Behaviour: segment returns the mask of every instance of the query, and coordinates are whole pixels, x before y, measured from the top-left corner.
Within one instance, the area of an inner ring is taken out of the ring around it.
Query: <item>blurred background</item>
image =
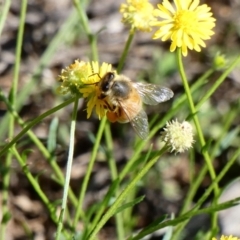
[[[70,96],[60,96],[55,92],[58,86],[57,77],[63,69],[77,59],[88,61],[91,55],[89,43],[71,0],[28,0],[18,87],[18,110],[21,117],[27,122],[67,99]],[[155,219],[164,214],[178,213],[189,188],[189,154],[167,154],[139,185],[139,195],[145,195],[144,201],[137,205],[133,213],[134,229],[139,229],[149,224]],[[151,39],[152,33],[137,32],[134,39],[122,73],[134,80],[151,82],[171,88],[175,94],[174,99],[168,102],[146,108],[150,121],[157,114],[160,119],[184,91],[177,69],[175,54],[169,52],[169,43]],[[42,203],[24,175],[17,162],[13,162],[11,169],[11,177],[9,193],[9,207],[11,211],[11,219],[8,225],[8,240],[51,239],[56,229]],[[213,58],[219,52],[225,55],[230,63],[239,54],[240,44],[240,0],[216,1],[201,1],[210,5],[216,19],[215,35],[206,43],[207,47],[200,53],[190,51],[184,62],[188,78],[191,84],[212,66]],[[100,1],[94,0],[85,3],[91,31],[97,35],[99,61],[110,63],[116,68],[130,30],[121,23],[121,16],[119,12],[120,0],[108,0]],[[199,116],[206,138],[215,141],[221,133],[224,118],[231,108],[237,108],[240,92],[239,67],[231,73],[208,101],[202,106]],[[99,123],[96,116],[86,119],[85,102],[80,99],[75,144],[74,163],[71,178],[71,186],[78,195],[91,153]],[[10,9],[0,39],[0,87],[6,96],[8,96],[12,83],[21,5],[21,1],[11,1]],[[39,184],[52,202],[62,198],[62,187],[51,179],[51,170],[43,157],[27,136],[18,141],[17,147],[21,150],[32,149],[28,156],[27,163],[33,174],[38,176]],[[33,129],[38,138],[45,144],[47,140],[52,119],[59,119],[56,153],[58,165],[65,171],[67,154],[72,104],[45,119]],[[84,204],[86,209],[103,197],[111,181],[105,154],[100,148]],[[135,134],[130,124],[111,124],[114,147],[114,157],[120,171],[133,152]],[[214,161],[216,172],[220,171],[233,151],[239,147],[239,115],[233,119],[229,132]],[[240,210],[236,207],[234,216],[227,211],[220,215],[220,224],[224,233],[240,236]],[[221,187],[232,183],[226,197],[234,195],[239,196],[240,183],[236,180],[239,176],[239,159],[221,182]],[[185,239],[189,239],[199,231],[208,229],[210,219],[205,215],[189,224]],[[7,138],[8,114],[4,103],[0,101],[0,145],[4,145]],[[100,239],[116,239],[115,224],[113,220],[108,222],[100,234]],[[221,74],[221,70],[211,75],[208,81],[194,97],[196,102]],[[193,152],[196,163],[196,174],[204,163],[197,144]],[[205,189],[212,181],[207,174],[195,197],[195,201],[203,194]],[[189,113],[187,104],[174,117],[183,122]],[[155,150],[160,146],[159,133],[151,141]],[[15,135],[21,131],[21,127],[16,124]],[[156,236],[150,236],[151,239],[161,239],[159,232]],[[0,186],[2,191],[2,178],[0,174]],[[159,2],[153,0],[154,7]],[[6,160],[2,156],[1,163]],[[0,163],[0,171],[4,171]],[[83,226],[79,223],[79,230]],[[4,1],[0,5],[3,7]]]

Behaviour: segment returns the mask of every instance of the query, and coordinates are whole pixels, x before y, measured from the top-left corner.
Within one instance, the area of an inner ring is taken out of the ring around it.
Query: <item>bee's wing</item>
[[[149,134],[149,130],[148,121],[147,115],[144,110],[141,110],[137,115],[137,116],[130,121],[131,124],[135,131],[141,139],[145,139],[147,138]]]
[[[136,111],[136,109],[133,109],[129,108],[129,106],[125,107],[123,101],[119,101],[119,103],[124,112],[127,116],[129,121],[131,124],[133,128],[137,134],[141,139],[145,139],[148,137],[149,133],[148,119],[147,115],[143,109],[141,109],[141,110],[135,117],[131,119],[132,118],[128,117],[132,115],[128,112],[131,111]],[[131,107],[133,108],[133,106]]]
[[[151,105],[155,105],[161,102],[167,101],[168,100],[173,97],[174,94],[173,93],[171,89],[164,87],[162,87],[158,85],[145,83],[133,83],[134,86],[137,90],[141,97],[143,102],[146,104]]]

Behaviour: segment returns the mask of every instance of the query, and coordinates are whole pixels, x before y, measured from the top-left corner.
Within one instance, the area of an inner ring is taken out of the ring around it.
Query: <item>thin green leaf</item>
[[[58,122],[59,124],[58,118],[55,117],[51,122],[50,126],[49,131],[47,142],[47,148],[50,153],[53,154],[54,150],[55,152],[56,146],[57,132],[58,126]]]
[[[195,211],[191,210],[188,212],[172,220],[167,220],[163,222],[160,223],[155,221],[156,223],[155,227],[153,223],[145,228],[135,236],[132,238],[127,238],[130,240],[136,240],[141,239],[145,236],[154,232],[162,228],[169,226],[174,226],[194,216],[205,213],[211,213],[223,210],[234,206],[239,205],[240,199],[240,197],[239,197],[232,200],[216,205],[205,208]]]
[[[115,213],[113,214],[116,214],[123,211],[127,208],[133,207],[134,206],[140,202],[145,198],[145,196],[141,196],[137,198],[132,201],[122,205],[121,207],[117,208]]]
[[[230,146],[233,141],[237,136],[239,133],[240,128],[238,127],[234,129],[230,131],[229,131],[222,141],[220,145],[222,150],[224,150]]]

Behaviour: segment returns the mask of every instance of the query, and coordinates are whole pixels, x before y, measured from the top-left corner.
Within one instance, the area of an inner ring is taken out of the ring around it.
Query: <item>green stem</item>
[[[77,23],[77,14],[75,10],[73,10],[69,17],[64,23],[61,27],[61,31],[58,31],[57,33],[48,45],[48,46],[45,52],[43,53],[37,66],[33,71],[30,79],[27,79],[27,84],[24,85],[18,93],[18,98],[14,107],[17,111],[18,111],[23,104],[25,104],[30,95],[33,91],[34,88],[38,87],[39,83],[39,77],[42,74],[43,70],[51,60],[52,59],[55,52],[58,48],[58,46],[63,44],[63,43],[67,41],[69,35],[68,33],[73,31],[74,28]],[[0,131],[0,137],[5,136],[6,130],[9,125],[9,115],[7,112],[2,120],[1,118]]]
[[[10,98],[10,101],[13,107],[15,106],[17,93],[18,88],[19,72],[21,59],[22,47],[23,41],[23,37],[25,22],[27,6],[27,0],[23,0],[22,3],[21,8],[19,28],[17,39],[16,58],[14,70],[13,83],[9,98]]]
[[[191,212],[197,212],[198,210],[201,206],[206,200],[209,196],[211,192],[214,188],[215,183],[217,183],[225,176],[228,171],[232,166],[237,159],[240,154],[240,149],[238,149],[232,157],[227,163],[222,170],[218,175],[214,181],[212,183],[207,189],[203,195],[198,201],[197,203],[192,210],[188,211]],[[186,219],[177,229],[176,232],[171,240],[178,239],[178,236],[182,230],[189,220],[190,219]],[[207,171],[207,166],[204,166],[200,173],[199,177],[195,180],[200,184],[201,181],[205,175]],[[196,188],[198,187],[198,184],[194,184],[191,193],[194,193],[196,192]],[[192,194],[192,199],[194,195]],[[185,210],[187,209],[182,209]]]
[[[86,15],[85,8],[83,5],[79,5],[82,4],[82,1],[79,1],[73,0],[73,2],[75,6],[77,9],[80,19],[84,29],[87,34],[91,34],[90,27],[89,29],[88,19]]]
[[[21,58],[23,40],[23,36],[25,23],[27,4],[27,0],[23,0],[21,3],[21,7],[20,18],[18,33],[17,38],[16,54],[14,69],[12,86],[10,91],[9,98],[9,102],[10,100],[12,106],[14,107],[16,103],[17,94],[19,77],[19,73]],[[6,159],[5,166],[5,171],[3,177],[3,191],[2,204],[1,202],[2,208],[2,212],[3,216],[7,216],[9,213],[8,206],[7,206],[9,195],[10,170],[10,167],[12,163],[12,153],[8,152]],[[10,139],[13,137],[14,133],[15,120],[13,116],[10,117],[9,125],[8,138]],[[1,20],[1,24],[0,35],[2,30],[4,17],[7,17],[6,16],[6,11],[8,11],[10,2],[7,2],[5,8],[4,16],[2,14]],[[6,231],[6,222],[0,225],[2,225],[0,236],[4,239],[5,239]]]
[[[210,157],[208,152],[206,148],[206,143],[203,134],[198,118],[196,109],[192,98],[191,93],[186,76],[183,65],[182,60],[181,50],[182,49],[178,48],[177,55],[178,65],[184,88],[186,93],[189,105],[191,112],[195,125],[198,135],[200,143],[202,150],[203,155],[205,159],[206,163],[208,167],[209,172],[212,179],[213,181],[216,177],[216,176]],[[218,185],[216,185],[215,190],[216,198],[219,191],[218,189]]]
[[[63,225],[63,221],[64,215],[66,208],[69,189],[71,175],[72,165],[74,150],[74,144],[76,124],[77,115],[78,101],[78,97],[76,96],[75,98],[73,111],[72,116],[71,127],[70,131],[69,150],[67,164],[65,181],[64,188],[62,203],[61,209],[61,213],[59,218],[56,236],[55,240],[59,240],[60,238]]]
[[[139,145],[137,147],[134,152],[134,154],[124,167],[122,171],[120,172],[119,177],[120,181],[122,181],[129,171],[134,163],[136,161],[140,154],[143,148],[146,144],[146,141],[140,141]]]
[[[133,38],[135,34],[135,30],[130,30],[129,33],[128,38],[123,51],[119,61],[119,63],[117,68],[117,72],[119,73],[121,72],[126,59],[127,55],[129,51],[130,46],[132,42]]]
[[[18,152],[15,147],[14,145],[11,149],[19,164],[21,166],[24,173],[28,180],[31,184],[33,188],[36,192],[37,194],[40,198],[47,208],[50,214],[50,216],[54,223],[57,225],[58,222],[56,214],[56,209],[52,203],[51,205],[51,203],[45,194],[42,190],[38,182],[31,173],[25,160]],[[64,230],[63,234],[65,235],[66,239],[70,239],[70,236]]]
[[[240,54],[229,66],[221,75],[214,83],[212,87],[207,91],[201,99],[196,106],[196,107],[198,110],[200,105],[201,106],[216,90],[222,83],[233,69],[240,63]]]
[[[47,111],[39,116],[33,120],[28,124],[27,124],[21,132],[17,135],[7,144],[2,148],[0,152],[0,156],[1,156],[5,153],[20,139],[26,134],[29,130],[30,129],[43,120],[43,119],[57,111],[68,105],[74,101],[74,98],[71,98],[63,103]],[[0,98],[2,98],[2,94],[3,94],[0,90]]]
[[[167,149],[166,147],[165,147],[161,149],[157,155],[158,156],[153,157],[140,171],[134,178],[127,186],[108,210],[106,213],[102,218],[96,227],[90,235],[88,239],[91,240],[95,239],[95,237],[98,232],[104,225],[114,214],[118,208],[122,203],[125,199],[128,193],[134,188],[137,183],[149,170],[157,161],[159,158]]]
[[[198,210],[197,211],[193,213],[190,211],[179,217],[172,220],[168,220],[162,221],[158,224],[155,225],[151,227],[148,227],[147,230],[143,230],[139,233],[136,236],[127,238],[127,240],[138,240],[142,239],[146,236],[156,231],[165,227],[172,226],[176,226],[176,225],[193,217],[194,216],[206,213],[209,214],[214,211],[219,211],[233,207],[237,205],[238,205],[240,199],[239,197],[232,200],[228,201],[225,202],[212,207],[213,206],[209,207]]]
[[[180,216],[184,214],[187,210],[191,203],[193,198],[195,195],[200,185],[208,170],[208,169],[207,165],[204,165],[200,172],[200,173],[197,174],[197,178],[195,180],[194,178],[193,184],[190,189],[189,192],[184,201],[184,204],[179,214]],[[185,226],[189,221],[191,219],[188,219],[188,220],[182,223],[178,226],[177,227],[173,235],[171,240],[175,240],[179,239],[179,233],[180,235]]]
[[[57,218],[55,214],[55,209],[53,205],[51,204],[49,200],[45,194],[41,189],[41,188],[38,183],[33,176],[30,171],[27,164],[23,158],[20,155],[16,149],[14,145],[11,149],[11,150],[15,156],[18,162],[22,168],[25,175],[28,179],[32,186],[48,209],[51,217],[54,222],[57,223]]]
[[[180,215],[181,215],[186,212],[192,201],[192,200],[196,193],[203,179],[207,172],[207,165],[204,165],[200,172],[200,173],[197,174],[197,178],[192,181],[192,186],[191,186],[184,202],[184,204],[179,214]],[[231,124],[238,113],[239,103],[237,105],[233,107],[227,115],[220,135],[217,139],[211,151],[211,158],[213,158],[216,154],[218,148],[223,139],[231,125]],[[172,240],[178,239],[181,232],[183,228],[184,228],[188,221],[186,221],[177,227],[173,237],[172,236]]]
[[[2,185],[3,183],[2,190],[2,198],[1,203],[2,207],[2,217],[0,225],[1,226],[0,231],[0,239],[6,239],[5,234],[6,236],[6,230],[7,222],[9,219],[10,214],[9,211],[8,207],[9,191],[10,173],[10,168],[12,161],[12,154],[9,153],[6,158],[4,170],[3,175]]]
[[[151,123],[150,126],[154,126],[153,127],[150,132],[148,140],[149,139],[151,139],[156,133],[173,115],[179,111],[179,109],[185,102],[187,98],[185,94],[182,95],[182,96],[177,99],[174,103],[173,108],[167,112],[167,114],[158,121],[158,124],[155,124],[155,127],[153,123]],[[147,143],[147,141],[140,141],[138,146],[137,146],[133,156],[132,157],[130,161],[128,161],[119,175],[119,178],[122,180],[129,171],[129,170],[134,163],[135,161],[138,157],[140,153]],[[191,92],[194,92],[198,90],[200,86],[202,86],[205,82],[208,77],[213,73],[213,69],[210,69],[205,73],[195,82],[191,88]]]
[[[37,147],[46,159],[52,168],[54,172],[56,175],[55,180],[57,180],[57,182],[63,186],[65,180],[62,172],[56,161],[54,160],[49,152],[44,145],[34,133],[32,130],[28,130],[26,133]],[[10,103],[4,95],[3,95],[1,89],[0,92],[0,99],[2,99],[6,105],[8,110],[17,121],[19,125],[23,128],[26,126],[25,122],[21,119],[17,112],[13,109]],[[69,189],[69,197],[71,200],[74,206],[77,206],[77,200],[72,190],[73,189]]]
[[[215,91],[226,78],[231,71],[239,64],[240,56],[234,60],[215,82],[212,87],[208,90],[195,107],[196,107],[197,111],[202,105]],[[185,201],[184,200],[184,205],[180,213],[180,215],[184,213],[191,202],[193,198],[207,171],[207,167],[208,166],[204,165],[193,184],[190,189]],[[236,107],[238,108],[239,104],[238,102],[237,106],[233,107],[229,114],[227,114],[227,118],[223,127],[223,130],[212,148],[211,157],[212,158],[214,157],[219,146],[222,140],[230,126],[231,121],[232,122],[238,111],[236,111]],[[178,237],[181,231],[187,223],[189,221],[186,221],[180,225],[175,232],[173,238],[171,239],[178,239]]]
[[[93,167],[94,163],[96,159],[97,152],[99,148],[100,143],[106,122],[106,117],[104,117],[101,121],[99,129],[97,135],[95,143],[93,149],[90,161],[88,166],[87,171],[84,178],[79,197],[78,205],[73,223],[73,227],[75,228],[78,222],[79,218],[83,213],[82,209],[84,197],[85,197],[86,191],[89,181],[90,177]]]
[[[191,112],[195,125],[198,135],[200,143],[202,149],[202,153],[204,157],[206,163],[208,167],[208,170],[210,174],[212,180],[214,180],[216,177],[215,171],[213,167],[211,159],[207,149],[206,148],[206,144],[202,130],[199,121],[197,114],[197,112],[194,104],[193,101],[188,83],[184,69],[182,61],[182,57],[181,50],[179,47],[177,51],[177,55],[178,65],[183,84],[188,101]],[[217,227],[217,215],[218,214],[214,213],[212,219],[213,220],[212,225],[212,229],[216,229]],[[219,193],[219,189],[218,184],[214,187],[215,199],[215,204],[217,201]]]
[[[199,199],[197,203],[194,207],[194,209],[198,209],[204,202],[210,194],[211,192],[214,188],[215,183],[217,183],[225,176],[228,171],[232,166],[239,156],[240,154],[240,147],[233,155],[231,158],[226,164],[222,170],[217,176],[214,182],[212,183],[211,184],[204,193],[202,197]]]
[[[130,239],[134,240],[141,239],[145,236],[154,232],[166,226],[175,225],[180,224],[179,220],[182,219],[182,222],[181,227],[193,216],[199,214],[199,212],[204,211],[202,210],[198,210],[204,202],[209,196],[217,183],[225,176],[228,171],[232,166],[239,156],[240,154],[240,147],[233,155],[229,161],[227,163],[222,170],[217,176],[216,178],[211,184],[200,199],[198,201],[194,208],[173,220],[170,220],[153,227],[154,228],[149,229],[146,231],[141,232],[135,237]],[[203,166],[205,170],[202,170],[202,172],[207,171],[207,166]],[[175,234],[173,238],[174,239],[178,239]],[[188,217],[187,218],[188,215],[192,215]],[[203,176],[205,175],[204,173]]]
[[[2,1],[0,4],[0,37],[1,37],[2,32],[4,24],[6,21],[6,20],[9,10],[11,4],[11,0],[4,0],[6,1]],[[4,5],[4,7],[1,6],[3,3]]]
[[[113,145],[113,141],[110,128],[110,124],[111,123],[107,122],[105,128],[105,136],[107,148],[107,158],[110,169],[111,177],[113,181],[117,179],[118,177],[118,172],[115,159],[114,160],[113,153],[114,150]]]
[[[239,110],[240,102],[238,99],[238,103],[234,104],[236,105],[231,106],[230,110],[226,115],[225,117],[220,135],[217,137],[216,141],[211,150],[211,158],[216,157],[218,149],[219,149],[223,139],[226,135],[232,125],[233,122],[237,115],[238,117],[239,113]]]
[[[113,142],[111,134],[110,125],[108,121],[105,127],[105,136],[107,147],[107,157],[111,175],[112,181],[115,181],[118,177],[118,173],[115,159],[113,157]],[[123,240],[125,235],[124,230],[123,215],[121,211],[120,213],[116,214],[115,219],[116,217],[116,224],[117,228],[118,240]],[[116,197],[118,192],[119,192],[117,187],[115,197]]]
[[[96,36],[93,34],[92,33],[89,27],[88,19],[86,13],[85,8],[82,3],[82,1],[77,0],[73,0],[73,2],[77,10],[78,14],[80,18],[80,20],[83,26],[83,28],[86,33],[88,37],[89,42],[90,42],[92,54],[92,60],[97,61],[98,59],[98,54],[97,43]]]

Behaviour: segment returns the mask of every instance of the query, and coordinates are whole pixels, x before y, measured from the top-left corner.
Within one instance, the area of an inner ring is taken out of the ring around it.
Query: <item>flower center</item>
[[[196,28],[198,20],[197,22],[197,19],[196,14],[194,12],[186,10],[182,10],[182,11],[177,12],[175,16],[174,17],[174,21],[175,25],[174,27],[176,30],[181,29],[185,30],[186,31],[190,31],[195,28]]]

